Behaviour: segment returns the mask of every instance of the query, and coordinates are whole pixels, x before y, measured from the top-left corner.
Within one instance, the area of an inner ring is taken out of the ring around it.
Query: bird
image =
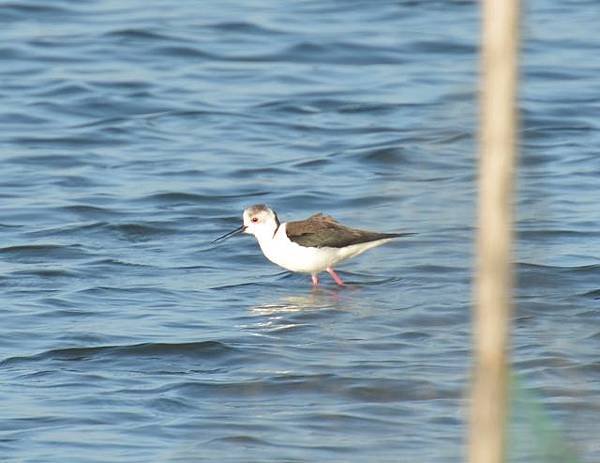
[[[414,235],[414,233],[383,233],[351,228],[343,225],[330,216],[319,213],[313,215],[304,220],[292,221],[281,223],[276,212],[265,204],[257,204],[246,208],[243,213],[243,224],[234,230],[223,235],[212,241],[213,244],[242,233],[254,235],[263,253],[268,260],[289,271],[310,274],[313,287],[319,287],[319,273],[325,271],[332,277],[336,284],[342,287],[346,285],[335,271],[334,266],[342,261],[356,256],[370,249],[386,243],[396,238]]]

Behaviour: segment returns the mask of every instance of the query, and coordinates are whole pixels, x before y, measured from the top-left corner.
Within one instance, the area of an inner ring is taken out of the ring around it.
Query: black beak
[[[247,227],[243,225],[238,228],[230,232],[229,232],[222,236],[212,241],[210,244],[214,244],[218,242],[226,239],[241,233],[244,232]]]

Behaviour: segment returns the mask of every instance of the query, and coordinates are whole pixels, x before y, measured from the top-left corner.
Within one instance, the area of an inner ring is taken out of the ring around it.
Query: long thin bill
[[[238,228],[230,232],[229,232],[222,236],[212,241],[211,244],[214,244],[220,241],[222,241],[233,236],[243,232],[246,228],[247,227],[243,225]]]

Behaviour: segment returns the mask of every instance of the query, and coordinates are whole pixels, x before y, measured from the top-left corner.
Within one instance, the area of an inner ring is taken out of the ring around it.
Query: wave
[[[233,347],[218,341],[205,341],[201,342],[181,343],[170,344],[166,343],[145,343],[130,345],[100,346],[94,347],[79,347],[49,350],[35,355],[18,357],[10,357],[0,362],[0,366],[5,366],[23,363],[49,361],[88,361],[101,359],[105,360],[118,359],[122,361],[124,359],[158,357],[162,358],[167,357],[213,358],[229,354],[237,350]]]

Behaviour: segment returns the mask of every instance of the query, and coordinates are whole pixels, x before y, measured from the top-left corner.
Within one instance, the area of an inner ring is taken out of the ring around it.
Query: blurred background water
[[[463,457],[470,354],[470,302],[476,175],[478,3],[470,1],[266,1],[0,0],[0,314],[0,454],[6,462],[139,462],[143,461],[296,462],[454,462]],[[535,445],[535,426],[529,426],[527,405],[538,407],[582,461],[599,461],[600,405],[600,224],[599,209],[600,13],[594,0],[523,2],[522,141],[518,204],[517,295],[514,331],[514,366],[527,399],[516,409],[514,461],[550,461]],[[340,267],[351,288],[339,291],[326,276],[321,290],[311,291],[309,277],[290,274],[267,262],[250,236],[212,246],[209,241],[240,224],[242,208],[261,201],[270,204],[284,221],[323,211],[350,225],[384,231],[411,231],[419,234],[372,251]]]

